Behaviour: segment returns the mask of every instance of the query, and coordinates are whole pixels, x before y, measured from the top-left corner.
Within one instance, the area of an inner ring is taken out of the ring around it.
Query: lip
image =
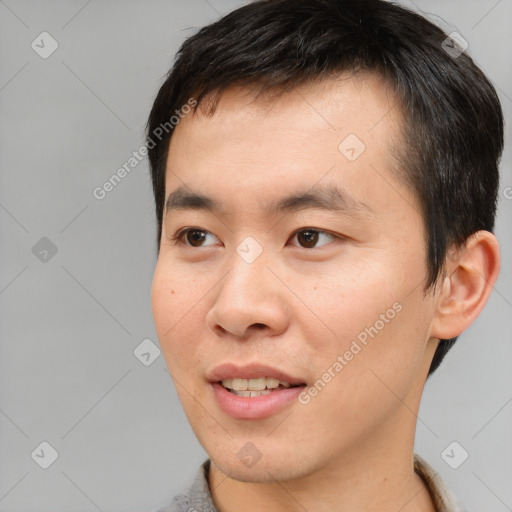
[[[214,399],[220,409],[226,414],[236,419],[247,420],[253,420],[266,418],[275,414],[292,404],[303,390],[305,385],[304,381],[292,376],[281,370],[261,364],[255,363],[243,366],[228,363],[218,366],[212,370],[208,377],[213,393]],[[224,379],[241,378],[248,378],[272,377],[297,386],[273,391],[269,394],[256,397],[242,397],[229,392],[219,382]]]
[[[293,387],[271,392],[270,394],[257,397],[246,397],[238,396],[227,391],[220,383],[216,382],[211,384],[215,400],[222,411],[233,418],[243,420],[251,420],[262,419],[273,415],[285,408],[295,401],[304,388],[304,386]]]

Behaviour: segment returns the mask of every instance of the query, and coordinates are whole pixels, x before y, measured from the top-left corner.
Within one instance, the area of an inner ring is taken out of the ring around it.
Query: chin
[[[236,445],[236,449],[223,450],[215,449],[207,451],[212,462],[222,473],[235,480],[246,482],[261,483],[271,483],[289,481],[304,477],[314,471],[314,465],[307,460],[303,451],[296,445],[287,447],[283,446],[269,447],[270,443],[260,451],[249,441],[239,449],[236,441],[229,444]]]
[[[293,467],[288,463],[280,463],[269,461],[263,463],[263,458],[256,464],[252,467],[245,467],[238,461],[227,461],[223,458],[217,459],[211,459],[222,473],[232,479],[244,482],[259,483],[275,483],[276,480],[280,482],[296,479],[302,475],[297,471],[297,467]]]

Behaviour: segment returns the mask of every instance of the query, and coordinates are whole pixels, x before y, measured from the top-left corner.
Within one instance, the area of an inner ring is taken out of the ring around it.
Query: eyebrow
[[[264,213],[268,216],[275,216],[279,214],[297,212],[310,209],[315,209],[364,215],[368,213],[373,214],[373,210],[366,203],[356,200],[344,190],[333,184],[327,185],[318,185],[311,189],[304,191],[300,191],[264,205]],[[219,200],[195,191],[190,191],[189,187],[181,186],[169,194],[165,204],[165,214],[169,215],[172,211],[187,210],[199,210],[206,211],[216,214],[227,216],[227,211]]]

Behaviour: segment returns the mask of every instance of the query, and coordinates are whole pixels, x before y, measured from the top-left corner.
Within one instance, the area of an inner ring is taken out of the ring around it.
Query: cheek
[[[332,350],[338,351],[347,349],[353,339],[366,328],[371,326],[380,319],[380,315],[386,313],[399,298],[399,289],[392,284],[393,280],[389,274],[389,266],[377,261],[370,263],[365,263],[363,259],[354,258],[350,263],[337,268],[332,268],[313,282],[306,280],[300,295],[307,298],[306,302],[311,310],[315,312],[326,328],[328,338],[317,337],[319,343],[323,345],[330,345]],[[389,316],[393,316],[396,311],[390,311]]]
[[[186,287],[181,281],[175,278],[175,273],[160,263],[157,263],[153,279],[151,295],[153,318],[155,327],[160,344],[169,369],[173,374],[182,367],[192,364],[198,344],[193,341],[199,339],[198,330],[202,324],[193,320],[200,312],[200,305],[192,292],[195,288],[189,281]]]
[[[372,395],[363,389],[381,388],[385,394],[386,388],[370,370],[400,390],[405,390],[421,364],[428,335],[429,322],[432,306],[422,295],[422,287],[416,283],[412,286],[404,268],[382,261],[374,264],[354,263],[351,267],[332,273],[333,278],[322,279],[302,291],[309,299],[308,305],[315,311],[325,327],[318,331],[309,333],[310,348],[316,359],[315,369],[319,377],[326,381],[330,379],[329,373],[344,377],[333,379],[337,382],[329,387],[339,401],[343,402],[343,392],[349,389],[360,401],[359,391],[364,395]]]
[[[172,281],[162,269],[161,265],[157,264],[153,278],[151,297],[153,317],[156,330],[161,344],[163,344],[166,338],[165,334],[171,329],[176,320],[175,318],[178,313],[178,303],[176,299],[176,291]]]

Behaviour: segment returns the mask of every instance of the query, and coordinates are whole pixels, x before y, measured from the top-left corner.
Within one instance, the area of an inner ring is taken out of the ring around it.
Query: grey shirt
[[[196,474],[192,484],[186,491],[175,496],[169,505],[154,512],[218,512],[212,498],[208,483],[208,474],[210,463],[210,459],[206,459],[202,464]],[[420,456],[416,454],[414,458],[414,465],[416,473],[420,475],[428,488],[436,508],[437,512],[467,512],[467,510],[460,504],[452,493],[445,485],[437,472],[424,460]]]

